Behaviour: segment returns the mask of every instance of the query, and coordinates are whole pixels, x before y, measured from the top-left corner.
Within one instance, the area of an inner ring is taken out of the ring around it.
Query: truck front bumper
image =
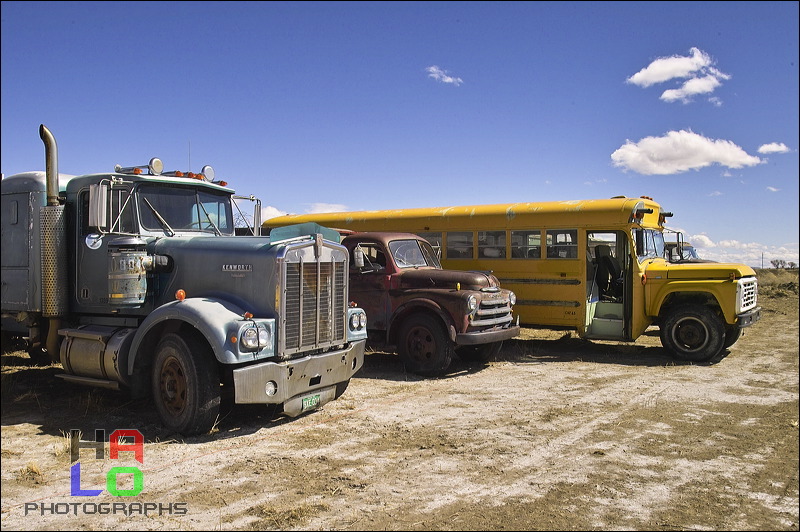
[[[520,331],[520,326],[513,325],[506,328],[456,334],[455,343],[458,345],[475,345],[491,343],[502,341],[512,338],[518,335]]]
[[[755,323],[760,320],[761,316],[761,307],[757,307],[752,309],[737,316],[737,323],[740,328],[747,327]]]
[[[351,343],[348,348],[286,361],[274,362],[266,362],[233,370],[234,393],[235,403],[283,404],[285,413],[290,416],[296,416],[306,411],[315,409],[336,398],[337,385],[344,385],[363,365],[366,340],[360,340]]]

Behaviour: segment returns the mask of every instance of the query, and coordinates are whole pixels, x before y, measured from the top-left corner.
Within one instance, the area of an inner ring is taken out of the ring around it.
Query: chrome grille
[[[506,294],[498,297],[482,299],[471,324],[472,327],[488,327],[511,322],[513,318],[511,304]]]
[[[346,289],[345,262],[299,262],[286,264],[285,318],[284,346],[286,355],[299,351],[326,347],[343,343],[345,339],[346,303]]]

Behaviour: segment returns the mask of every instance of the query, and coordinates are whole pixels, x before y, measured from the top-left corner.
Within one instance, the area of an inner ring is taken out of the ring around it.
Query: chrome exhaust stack
[[[46,168],[46,185],[47,205],[40,208],[41,235],[42,312],[44,317],[50,318],[47,330],[46,349],[53,360],[57,360],[59,356],[58,350],[59,346],[58,330],[61,322],[60,317],[66,313],[68,305],[68,291],[66,225],[65,207],[60,204],[57,144],[51,132],[42,124],[39,129],[40,136],[45,146]]]

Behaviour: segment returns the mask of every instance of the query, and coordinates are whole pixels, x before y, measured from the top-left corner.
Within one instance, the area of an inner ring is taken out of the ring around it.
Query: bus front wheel
[[[742,330],[738,325],[726,325],[725,329],[726,331],[725,337],[724,348],[727,348],[733,345],[739,338],[741,334]]]
[[[445,373],[451,364],[454,348],[439,319],[428,315],[415,315],[408,318],[403,324],[400,332],[398,350],[405,366],[412,372],[424,376],[439,376]]]
[[[671,311],[662,322],[660,333],[662,345],[679,359],[697,362],[710,360],[722,351],[726,337],[725,324],[718,314],[708,307],[695,305],[684,305]]]

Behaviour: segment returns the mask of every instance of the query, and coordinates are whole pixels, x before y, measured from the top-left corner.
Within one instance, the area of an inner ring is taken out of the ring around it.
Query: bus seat
[[[610,246],[603,244],[595,246],[595,250],[597,265],[597,280],[600,290],[609,294],[617,295],[618,288],[621,288],[621,282],[622,270],[615,258],[611,254],[611,250]]]
[[[538,247],[533,247],[535,248],[530,248],[528,251],[528,258],[541,258],[540,248]]]

